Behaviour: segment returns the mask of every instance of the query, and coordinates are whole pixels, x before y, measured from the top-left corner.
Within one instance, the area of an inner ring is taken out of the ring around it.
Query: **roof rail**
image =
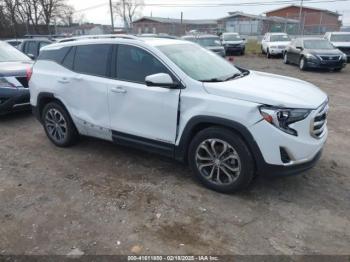
[[[72,37],[66,38],[61,39],[57,41],[59,43],[75,41],[87,39],[112,39],[116,38],[127,39],[133,39],[138,40],[139,38],[135,36],[131,35],[121,34],[105,34],[101,35],[85,35]]]

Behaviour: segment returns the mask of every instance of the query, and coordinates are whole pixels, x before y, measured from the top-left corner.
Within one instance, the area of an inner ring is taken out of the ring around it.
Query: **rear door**
[[[58,79],[61,91],[59,93],[63,100],[66,104],[75,122],[80,128],[82,133],[92,136],[110,140],[111,136],[109,129],[108,96],[108,86],[115,81],[109,78],[110,74],[110,63],[112,48],[113,46],[109,44],[90,44],[88,45],[79,45],[71,49],[63,61],[63,66],[71,70],[66,70],[60,79]]]
[[[110,124],[113,131],[115,140],[121,139],[138,142],[149,145],[154,145],[165,148],[169,145],[174,145],[176,136],[178,110],[180,90],[154,86],[150,87],[145,84],[145,77],[157,73],[171,73],[163,63],[156,57],[148,51],[136,46],[128,45],[119,45],[116,49],[115,59],[112,66],[112,73],[116,79],[114,87],[109,88],[108,94],[110,113]]]

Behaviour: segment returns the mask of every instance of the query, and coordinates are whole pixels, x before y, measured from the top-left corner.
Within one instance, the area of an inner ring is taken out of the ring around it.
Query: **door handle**
[[[111,89],[112,92],[117,93],[127,93],[127,90],[122,87],[115,87]]]
[[[61,78],[63,79],[59,79],[58,82],[62,84],[67,84],[71,82],[66,78]]]

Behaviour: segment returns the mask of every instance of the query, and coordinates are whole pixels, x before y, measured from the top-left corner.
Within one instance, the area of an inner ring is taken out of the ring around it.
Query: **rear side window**
[[[71,48],[72,47],[63,47],[63,48],[52,50],[45,50],[41,51],[39,56],[37,60],[51,60],[61,64],[63,60]]]
[[[30,54],[36,56],[38,53],[37,47],[37,43],[33,41],[28,41],[27,43],[26,41],[25,47],[25,51],[23,51],[27,54]]]
[[[71,47],[68,52],[65,56],[62,63],[63,66],[71,70],[73,70],[74,60],[74,58],[76,47]]]
[[[137,47],[125,45],[120,45],[118,48],[117,60],[117,64],[116,68],[118,73],[116,74],[118,79],[133,82],[144,83],[146,76],[158,73],[169,73],[166,67],[157,59],[154,56],[142,49]]]
[[[108,67],[112,49],[112,45],[106,44],[97,44],[93,45],[87,45],[77,46],[76,49],[74,63],[74,71],[81,73],[92,75],[101,76],[109,76]]]

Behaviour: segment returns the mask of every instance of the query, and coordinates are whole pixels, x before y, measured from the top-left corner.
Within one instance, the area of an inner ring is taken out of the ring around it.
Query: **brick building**
[[[188,32],[194,30],[205,33],[213,33],[217,32],[217,20],[201,20],[177,19],[171,18],[149,17],[145,16],[139,19],[138,19],[133,22],[132,33],[136,34],[151,33],[157,34],[162,33],[178,36],[184,35]]]
[[[328,31],[339,31],[342,24],[340,19],[340,15],[339,13],[323,9],[316,8],[303,6],[302,8],[301,25],[301,31],[306,34],[322,34]],[[273,10],[266,12],[266,17],[281,17],[295,19],[299,20],[300,6],[296,5],[290,5],[285,7]]]

